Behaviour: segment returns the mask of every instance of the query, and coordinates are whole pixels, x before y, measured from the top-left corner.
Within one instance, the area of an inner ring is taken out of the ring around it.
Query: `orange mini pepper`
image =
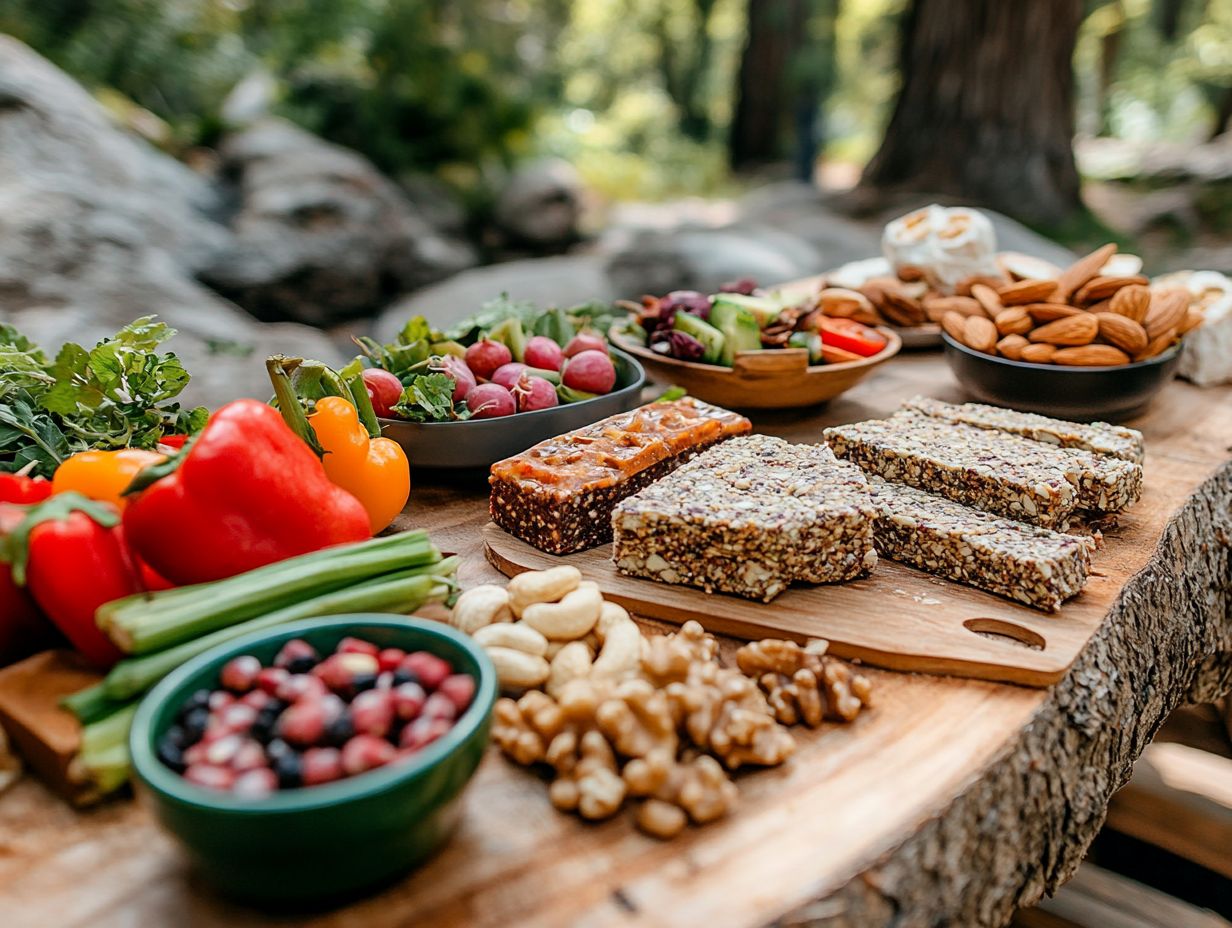
[[[343,397],[329,396],[317,400],[314,412],[307,418],[324,453],[322,463],[329,479],[359,499],[369,516],[373,534],[388,526],[404,507],[410,492],[409,462],[402,448],[392,439],[382,437],[372,438],[360,419],[356,407]]]
[[[165,460],[165,456],[153,451],[131,448],[112,451],[91,450],[77,453],[64,460],[55,471],[52,482],[52,494],[76,492],[90,499],[111,503],[123,511],[128,501],[122,494],[141,470]]]

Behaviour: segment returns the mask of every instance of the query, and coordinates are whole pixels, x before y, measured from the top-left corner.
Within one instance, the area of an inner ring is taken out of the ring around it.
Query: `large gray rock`
[[[270,390],[262,364],[265,354],[277,350],[330,359],[337,351],[325,336],[301,326],[266,327],[195,282],[192,275],[229,247],[231,235],[217,220],[222,207],[210,185],[181,164],[114,127],[100,107],[80,86],[18,41],[0,35],[0,319],[10,321],[53,350],[66,339],[89,344],[142,314],[158,314],[181,332],[169,346],[183,357],[194,377],[184,399],[213,406],[239,396],[266,396]]]
[[[584,205],[585,191],[580,175],[572,165],[558,158],[550,158],[530,162],[515,169],[497,197],[493,217],[496,226],[508,245],[541,250],[563,249],[581,238],[579,226]]]
[[[477,262],[471,247],[441,235],[415,212],[403,193],[362,156],[322,140],[285,121],[270,118],[228,138],[221,147],[224,175],[234,178],[237,209],[230,222],[234,242],[200,273],[201,279],[263,320],[289,320],[324,325],[372,314],[398,294],[446,277]]]

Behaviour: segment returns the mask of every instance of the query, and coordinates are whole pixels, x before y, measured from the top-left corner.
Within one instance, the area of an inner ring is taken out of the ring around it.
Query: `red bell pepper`
[[[237,400],[217,410],[202,431],[178,455],[140,475],[129,490],[134,495],[124,513],[124,527],[132,549],[162,576],[179,585],[217,580],[324,547],[370,538],[369,518],[361,502],[330,481],[315,453],[288,427],[274,408],[255,400]]]
[[[817,322],[823,343],[865,357],[869,357],[878,354],[885,348],[886,338],[874,329],[849,319],[837,319],[821,316]]]
[[[43,648],[53,646],[56,638],[53,628],[41,614],[27,592],[16,584],[8,562],[0,558],[0,667],[20,659]],[[27,510],[17,505],[0,505],[0,542],[24,520]]]
[[[7,538],[6,545],[14,582],[25,586],[38,606],[81,654],[102,669],[112,665],[123,655],[95,624],[95,612],[103,603],[142,591],[116,527],[120,517],[113,505],[89,500],[77,493],[64,493],[24,510],[24,518]]]
[[[51,495],[52,483],[43,477],[33,478],[20,474],[7,474],[0,474],[0,503],[30,504],[40,502],[46,499]]]

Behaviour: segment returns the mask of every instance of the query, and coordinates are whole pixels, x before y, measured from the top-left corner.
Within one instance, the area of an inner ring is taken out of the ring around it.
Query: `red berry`
[[[452,672],[452,668],[448,662],[437,656],[425,651],[419,651],[408,654],[400,666],[400,669],[413,673],[424,687],[429,690],[435,689]]]
[[[339,643],[335,651],[338,654],[352,653],[365,654],[375,657],[379,654],[379,648],[373,643],[354,637],[349,636],[343,638]]]
[[[238,772],[243,772],[268,766],[263,745],[250,738],[244,739],[233,755],[229,763],[230,768]]]
[[[278,688],[275,694],[277,698],[285,702],[293,703],[303,698],[323,696],[327,691],[325,683],[317,677],[310,674],[297,674],[288,676]]]
[[[232,733],[209,743],[205,753],[205,761],[206,765],[228,766],[236,755],[243,744],[245,739],[239,735]]]
[[[435,692],[430,695],[425,703],[421,713],[421,717],[446,719],[452,722],[457,717],[457,709],[451,698],[442,692]]]
[[[304,752],[301,761],[301,777],[304,785],[316,785],[340,779],[343,775],[341,760],[341,752],[335,748],[327,747],[323,748],[311,748]]]
[[[186,749],[183,756],[186,765],[191,766],[204,763],[209,745],[206,741],[199,741]]]
[[[221,710],[217,716],[219,724],[232,732],[246,732],[256,720],[257,709],[242,702],[235,702]]]
[[[225,791],[231,788],[235,780],[235,773],[229,769],[204,763],[199,763],[188,766],[183,777],[191,783],[209,789]]]
[[[258,682],[258,688],[252,690],[244,695],[239,701],[240,704],[248,706],[256,710],[259,710],[270,701],[271,694],[262,689]]]
[[[218,690],[211,693],[208,703],[208,707],[211,712],[216,712],[235,701],[235,697],[231,694],[223,690]]]
[[[388,764],[394,758],[396,751],[393,745],[382,738],[363,734],[359,734],[350,739],[343,747],[341,753],[342,769],[351,776]]]
[[[397,648],[387,648],[380,651],[378,655],[378,664],[380,672],[390,672],[396,670],[407,654],[404,650]]]
[[[256,679],[262,668],[260,661],[251,655],[241,655],[227,662],[222,669],[220,676],[220,681],[223,687],[236,693],[245,693],[254,686]]]
[[[278,721],[278,733],[285,740],[292,744],[303,747],[310,746],[320,741],[324,734],[328,721],[320,699],[304,699],[295,703],[283,712]]]
[[[393,699],[388,691],[374,689],[363,692],[357,695],[350,705],[352,722],[356,734],[367,734],[379,737],[383,737],[387,735],[392,725],[394,714]]]
[[[350,652],[335,654],[326,659],[320,666],[322,668],[320,676],[324,683],[334,692],[347,693],[351,690],[353,681],[356,676],[368,674],[375,676],[379,669],[376,657],[370,654]]]
[[[426,701],[427,696],[423,688],[417,683],[410,682],[399,685],[392,692],[394,709],[399,719],[409,721],[419,716]]]
[[[286,669],[279,667],[269,667],[262,670],[258,675],[256,682],[258,688],[270,695],[275,695],[279,687],[290,675]]]
[[[453,704],[459,716],[465,711],[473,698],[476,686],[474,678],[467,674],[452,674],[440,684],[437,692],[449,698]]]
[[[274,664],[276,668],[286,669],[293,673],[303,672],[307,669],[304,665],[310,662],[314,664],[319,661],[320,657],[316,649],[309,643],[301,639],[292,639],[284,644],[274,659]]]
[[[274,771],[266,767],[249,769],[241,774],[235,779],[231,788],[235,795],[245,798],[260,798],[271,794],[277,789],[278,779]]]
[[[442,718],[432,718],[425,715],[408,724],[402,731],[400,741],[400,747],[412,751],[419,750],[446,734],[452,727],[452,721]]]

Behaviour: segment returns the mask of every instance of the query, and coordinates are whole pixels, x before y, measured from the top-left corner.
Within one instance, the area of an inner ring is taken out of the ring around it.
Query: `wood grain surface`
[[[1123,549],[1125,586],[1108,594],[1102,624],[1060,681],[1045,689],[868,669],[876,688],[874,706],[853,724],[798,732],[799,751],[783,768],[740,775],[741,805],[731,817],[663,844],[639,834],[626,817],[590,826],[551,809],[542,780],[491,752],[465,794],[461,828],[441,854],[417,873],[354,905],[310,917],[273,915],[231,905],[200,885],[175,844],[131,801],[119,800],[82,815],[63,806],[30,778],[0,798],[0,922],[5,928],[304,925],[337,928],[542,925],[751,926],[764,924],[846,926],[999,925],[1069,877],[1102,821],[1110,798],[1169,711],[1186,700],[1212,700],[1232,688],[1229,538],[1232,534],[1232,389],[1199,390],[1180,383],[1170,386],[1136,425],[1148,433],[1148,471],[1179,479],[1136,506],[1136,516],[1158,520]],[[754,416],[757,429],[795,439],[815,438],[824,425],[885,415],[917,391],[955,401],[961,397],[940,357],[901,356],[820,412]],[[481,530],[487,521],[483,484],[432,485],[417,482],[403,527],[427,527],[442,548],[462,552],[464,586],[500,577],[482,556]]]

